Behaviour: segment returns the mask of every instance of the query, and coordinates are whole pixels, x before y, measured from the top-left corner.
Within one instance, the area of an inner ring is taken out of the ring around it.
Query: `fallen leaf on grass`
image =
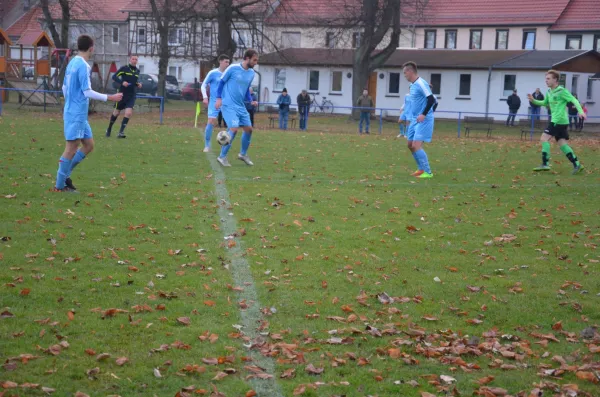
[[[296,369],[294,368],[288,368],[290,369],[286,369],[281,375],[280,378],[285,379],[294,378],[295,376]]]
[[[29,288],[25,288],[21,290],[20,293],[21,296],[26,296],[30,294],[31,290]]]
[[[108,353],[100,353],[102,354],[98,354],[95,359],[97,360],[95,361],[102,361],[107,359],[111,357],[112,356]]]
[[[129,359],[126,357],[120,357],[116,359],[116,363],[118,366],[122,366],[128,362],[129,362]]]
[[[78,391],[77,391],[74,396],[75,397],[90,397],[90,396],[82,392]]]
[[[154,376],[158,378],[162,378],[162,376],[159,369],[158,368],[154,368],[153,372]]]
[[[177,322],[180,324],[187,326],[189,326],[191,322],[189,317],[179,317],[178,319],[177,317]]]
[[[312,364],[308,364],[305,369],[307,373],[312,374],[319,374],[323,373],[324,369],[325,368],[317,368]]]

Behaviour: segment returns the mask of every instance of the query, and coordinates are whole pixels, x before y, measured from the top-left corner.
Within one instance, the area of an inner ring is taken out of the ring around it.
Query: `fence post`
[[[164,104],[164,97],[160,97],[160,125],[164,124],[163,123]]]
[[[0,118],[2,115],[3,102],[3,98],[4,92],[5,92],[3,88],[0,88]]]
[[[46,90],[43,91],[44,105],[44,114],[46,111]]]
[[[458,138],[460,138],[461,128],[461,121],[462,115],[461,117],[461,112],[459,112],[458,115],[458,121],[457,125],[458,125],[457,131],[458,135]]]
[[[382,134],[383,120],[382,116],[383,114],[383,109],[380,109],[379,126],[379,132],[380,136]]]
[[[530,131],[530,140],[533,141],[534,127],[535,121],[535,117],[534,115],[530,113],[531,120]]]

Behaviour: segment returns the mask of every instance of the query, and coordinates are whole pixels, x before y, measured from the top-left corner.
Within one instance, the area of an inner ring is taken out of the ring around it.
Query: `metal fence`
[[[10,88],[0,87],[0,117],[6,111],[14,112],[16,114],[24,110],[42,110],[44,113],[49,112],[62,112],[64,104],[64,99],[62,91],[37,89],[32,89]],[[151,112],[154,107],[159,111],[159,122],[163,125],[163,118],[165,107],[164,97],[160,96],[139,95],[139,93],[136,97],[138,110],[144,111],[144,108]],[[103,112],[104,111],[108,112],[114,109],[114,104],[105,105],[99,101],[90,101],[90,110]],[[6,102],[5,95],[10,99]],[[10,95],[14,92],[16,94]],[[147,102],[142,101],[147,100]]]

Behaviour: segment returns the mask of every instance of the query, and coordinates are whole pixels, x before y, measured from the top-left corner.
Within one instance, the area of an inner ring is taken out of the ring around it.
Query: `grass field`
[[[59,156],[63,149],[62,120],[35,113],[7,112],[0,120],[0,270],[0,361],[0,396],[46,395],[41,387],[55,389],[55,395],[134,396],[212,395],[251,396],[262,388],[272,390],[258,395],[361,396],[531,395],[539,387],[547,395],[599,396],[600,336],[593,328],[600,323],[599,241],[600,237],[600,154],[598,141],[575,139],[572,146],[587,169],[574,177],[567,159],[553,146],[553,172],[537,175],[530,170],[540,162],[539,144],[501,138],[491,140],[455,139],[456,130],[441,123],[427,150],[435,176],[432,180],[412,180],[414,164],[402,140],[394,139],[393,127],[383,136],[357,136],[345,120],[323,119],[309,132],[256,131],[250,153],[256,165],[251,168],[236,160],[239,139],[230,153],[231,169],[215,168],[214,153],[202,154],[202,133],[189,127],[188,113],[167,113],[164,126],[157,125],[155,117],[133,116],[126,140],[104,139],[105,117],[93,117],[91,123],[96,135],[96,149],[72,174],[80,194],[51,193]],[[274,364],[273,374],[262,365]],[[242,273],[246,261],[251,273]]]

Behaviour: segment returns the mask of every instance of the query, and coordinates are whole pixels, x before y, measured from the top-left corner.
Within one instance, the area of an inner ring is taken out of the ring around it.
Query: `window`
[[[505,76],[504,74],[503,89],[503,96],[507,97],[511,95],[512,95],[513,90],[515,90],[516,86],[516,75],[512,74],[506,74]]]
[[[400,73],[394,72],[390,72],[388,76],[388,94],[395,95],[399,95],[400,91]]]
[[[363,33],[361,32],[354,32],[352,36],[352,48],[356,48],[360,47],[362,41]]]
[[[315,92],[319,90],[319,82],[320,72],[316,70],[310,70],[309,73],[309,85],[308,90],[312,92]]]
[[[534,30],[525,30],[523,31],[523,35],[522,48],[524,49],[531,50],[535,49],[536,31]]]
[[[482,48],[482,30],[471,30],[470,33],[470,40],[469,49],[476,49],[478,50]]]
[[[326,34],[325,43],[325,47],[331,49],[336,47],[336,42],[335,33],[333,32],[327,32]]]
[[[284,69],[275,68],[275,76],[274,87],[273,91],[280,92],[285,88],[286,78],[286,70]]]
[[[507,30],[497,30],[496,33],[496,38],[495,49],[503,50],[507,50],[508,48],[508,39],[509,31]]]
[[[461,74],[460,76],[459,91],[459,96],[470,96],[471,84],[471,75],[469,74]]]
[[[436,48],[436,30],[426,30],[425,33],[425,43],[424,47],[427,49],[432,49]]]
[[[171,45],[179,45],[184,44],[184,29],[182,28],[173,28],[169,30],[168,44]]]
[[[566,87],[566,81],[567,77],[566,74],[561,73],[559,79],[559,85],[565,87]]]
[[[333,93],[341,93],[342,91],[342,72],[340,71],[333,71],[331,75],[331,88],[330,92]]]
[[[581,49],[582,39],[582,35],[567,35],[566,38],[566,46],[565,48],[569,50],[576,50]]]
[[[119,28],[117,27],[113,27],[112,30],[112,43],[114,44],[118,44],[119,42]]]
[[[600,35],[595,35],[594,37],[593,44],[593,48],[595,51],[599,51],[600,49]]]
[[[301,33],[299,32],[282,32],[282,45],[281,43],[282,48],[300,48],[301,46]]]
[[[446,30],[445,33],[445,48],[448,49],[456,49],[457,30]]]
[[[251,32],[247,30],[237,30],[233,32],[232,33],[232,37],[235,42],[236,42],[238,49],[243,49],[250,48],[252,45],[252,41]]]
[[[203,46],[207,47],[211,47],[212,45],[212,29],[205,28],[204,30],[203,28]]]
[[[430,81],[429,81],[432,87],[432,93],[437,96],[441,95],[441,73],[432,73],[430,77]]]
[[[177,75],[177,67],[175,66],[169,66],[168,71],[168,75],[175,76]]]
[[[144,73],[144,65],[142,64],[138,64],[137,67],[138,69],[140,74],[143,73]]]
[[[144,28],[138,28],[138,43],[141,44],[145,44],[147,39],[146,38],[146,32]]]
[[[578,95],[578,81],[579,75],[573,75],[572,77],[571,88],[571,92],[574,96],[577,95]]]
[[[587,86],[587,94],[586,96],[587,100],[592,100],[593,98],[593,86],[594,80],[590,77],[588,77]]]

